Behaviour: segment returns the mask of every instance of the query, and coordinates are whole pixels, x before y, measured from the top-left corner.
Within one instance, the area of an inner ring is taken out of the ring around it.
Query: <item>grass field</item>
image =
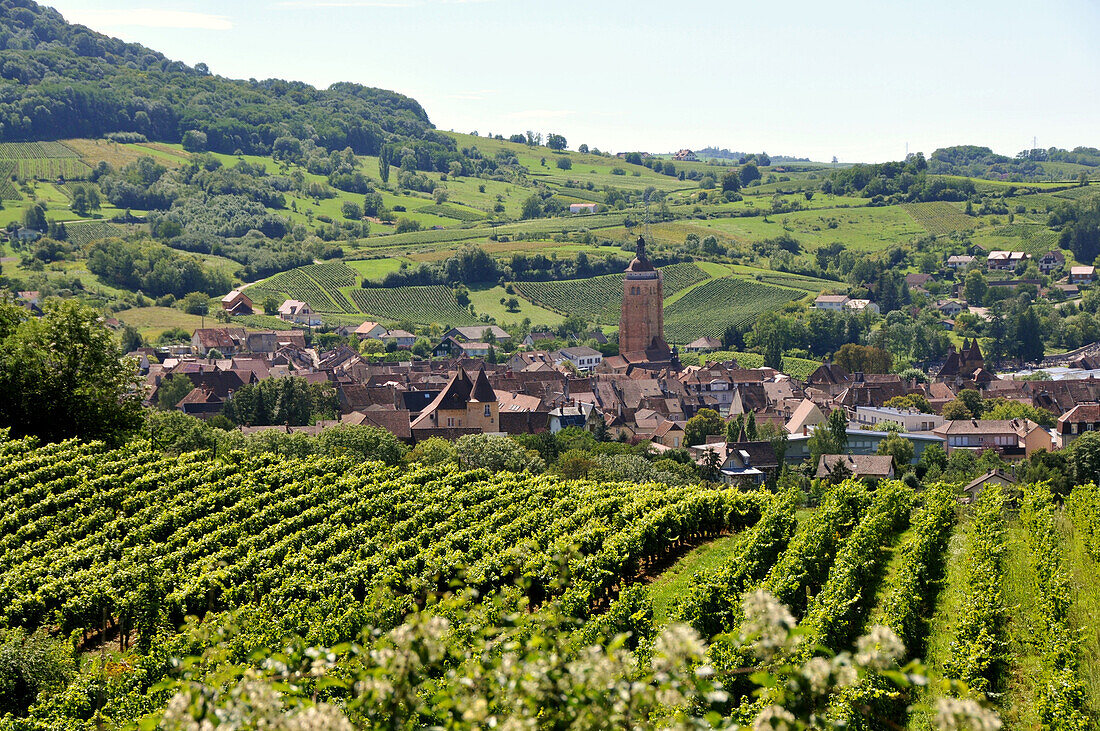
[[[542,325],[555,326],[561,323],[564,318],[562,314],[539,306],[518,295],[509,295],[503,286],[474,285],[469,288],[470,300],[478,315],[487,314],[499,323],[521,322],[525,318],[530,318],[532,325]],[[504,304],[499,303],[501,298],[507,299],[516,297],[519,305],[517,312],[509,312]]]
[[[188,314],[176,308],[164,307],[143,307],[124,310],[117,313],[116,317],[122,322],[136,328],[146,340],[153,341],[164,331],[171,328],[181,328],[190,332],[202,326],[204,322],[208,326],[214,326],[216,320],[212,317],[203,318],[199,316]]]
[[[720,568],[733,558],[738,547],[737,535],[726,535],[695,548],[678,560],[674,565],[663,572],[649,585],[649,594],[653,609],[653,621],[658,627],[669,622],[669,614],[684,593],[691,585],[692,579],[697,572]]]

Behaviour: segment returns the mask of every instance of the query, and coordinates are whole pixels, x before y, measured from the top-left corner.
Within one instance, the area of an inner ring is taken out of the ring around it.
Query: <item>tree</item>
[[[896,396],[889,399],[884,403],[884,407],[902,410],[911,409],[930,414],[934,412],[930,404],[927,399],[923,394],[916,393],[903,396]]]
[[[48,224],[46,218],[46,211],[45,206],[41,203],[34,203],[27,208],[24,214],[23,221],[23,227],[41,232],[45,232],[48,228]]]
[[[418,442],[414,448],[406,454],[405,458],[408,462],[432,465],[457,462],[457,451],[454,443],[441,437],[429,437],[428,439]]]
[[[974,418],[982,418],[985,411],[984,401],[980,392],[974,389],[963,389],[957,395],[957,399],[964,403]]]
[[[1054,415],[1045,409],[1035,407],[1029,404],[1003,399],[987,402],[984,418],[994,420],[1029,419],[1044,427],[1054,427],[1057,421]]]
[[[270,315],[277,313],[280,303],[278,299],[273,295],[268,294],[264,297],[261,303],[261,305],[265,313]]]
[[[1100,482],[1100,432],[1086,432],[1075,439],[1068,447],[1068,461],[1073,467],[1075,479],[1078,485],[1090,482]]]
[[[589,154],[589,146],[585,143],[581,143],[578,147],[578,152],[582,154]]]
[[[816,466],[820,461],[820,456],[824,454],[843,454],[847,448],[847,423],[843,409],[836,409],[829,416],[826,422],[815,427],[807,443],[811,454],[811,463]]]
[[[362,217],[362,209],[355,201],[344,201],[341,207],[342,214],[345,219],[352,220],[360,220]]]
[[[237,425],[258,426],[284,425],[295,426],[309,425],[315,418],[333,418],[336,408],[335,394],[330,386],[319,384],[311,384],[301,377],[269,378],[254,384],[247,384],[236,392],[226,403],[224,411],[226,417]]]
[[[533,194],[524,200],[521,213],[521,218],[526,220],[540,217],[542,214],[542,206],[540,196]]]
[[[966,420],[974,418],[973,414],[969,410],[964,402],[956,398],[944,405],[941,413],[946,420]]]
[[[206,133],[198,130],[187,130],[182,137],[182,145],[185,150],[191,152],[203,152],[207,150],[208,142],[208,137]]]
[[[736,192],[740,190],[741,186],[741,179],[736,171],[732,170],[721,176],[721,188],[723,192],[731,191]]]
[[[536,474],[545,470],[546,464],[538,454],[521,446],[518,442],[506,436],[487,434],[469,434],[458,439],[455,446],[459,463],[467,469],[484,468],[492,472],[507,471],[521,472],[526,470]]]
[[[557,168],[564,170],[569,170],[572,168],[572,164],[571,159],[567,156],[561,156],[556,159],[555,163]]]
[[[47,302],[43,318],[28,318],[25,311],[11,303],[0,303],[0,426],[11,427],[14,436],[36,435],[48,442],[69,438],[100,439],[115,443],[122,441],[141,424],[141,397],[140,378],[133,362],[125,359],[112,333],[99,322],[100,313],[73,300]]]
[[[981,305],[987,292],[988,286],[982,272],[976,269],[972,269],[966,274],[964,285],[964,296],[967,302],[972,305]]]
[[[686,422],[684,443],[688,446],[704,444],[708,436],[724,434],[726,425],[717,412],[711,409],[705,408],[699,410],[697,414]]]
[[[157,389],[156,395],[158,408],[165,411],[173,410],[182,399],[195,388],[190,378],[182,374],[172,374],[161,382]]]
[[[741,185],[748,185],[762,177],[760,171],[755,163],[750,162],[743,165],[738,173],[738,175]]]
[[[390,175],[390,163],[386,153],[379,156],[379,170],[380,178],[383,183],[388,183]]]
[[[852,373],[863,373],[882,374],[890,372],[892,357],[889,352],[877,347],[848,343],[841,346],[834,356],[835,363]]]
[[[895,471],[899,473],[909,469],[914,453],[914,445],[910,440],[895,433],[894,432],[880,442],[877,451],[878,455],[890,455],[893,459]]]
[[[556,133],[549,133],[547,139],[546,146],[554,150],[564,150],[567,146],[567,142],[565,137]]]
[[[381,428],[365,425],[343,424],[323,429],[317,439],[317,451],[328,456],[342,456],[347,457],[357,464],[372,460],[378,460],[392,465],[398,463],[406,453],[406,447],[393,433]]]
[[[209,311],[209,298],[204,294],[200,292],[192,292],[183,297],[179,302],[179,306],[185,313],[195,315],[206,315]]]
[[[139,331],[134,326],[127,324],[122,331],[121,344],[123,352],[128,353],[135,351],[144,346],[145,342]]]

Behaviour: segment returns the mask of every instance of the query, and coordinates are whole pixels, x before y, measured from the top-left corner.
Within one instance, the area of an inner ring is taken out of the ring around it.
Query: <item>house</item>
[[[954,300],[941,300],[936,302],[936,309],[943,315],[949,318],[953,318],[967,310],[966,305]]]
[[[856,299],[850,299],[844,303],[844,308],[855,311],[860,312],[867,310],[872,311],[877,314],[880,314],[880,307],[869,299]]]
[[[855,418],[851,424],[856,428],[872,427],[881,423],[892,423],[898,425],[904,432],[924,432],[931,431],[945,422],[944,417],[938,414],[927,414],[914,409],[900,409],[881,407],[857,406]]]
[[[666,419],[658,424],[652,435],[651,440],[655,443],[667,448],[672,449],[679,448],[685,446],[684,442],[686,422],[672,420]]]
[[[394,329],[385,331],[380,338],[384,343],[395,342],[398,349],[409,349],[415,344],[416,338],[414,334],[402,329]]]
[[[826,417],[816,404],[808,398],[804,398],[792,413],[791,417],[785,424],[786,431],[790,434],[801,434],[806,435],[810,433],[814,427],[826,421]]]
[[[549,352],[545,351],[518,351],[510,357],[506,364],[508,370],[515,372],[545,371],[554,370],[555,363]]]
[[[828,454],[820,456],[816,476],[818,478],[827,478],[837,470],[849,473],[853,478],[873,480],[888,479],[895,477],[893,457],[886,455],[834,455]]]
[[[1050,433],[1033,421],[1026,419],[994,420],[981,420],[966,419],[949,421],[933,429],[933,433],[945,439],[948,455],[958,450],[966,450],[978,452],[985,450],[993,450],[1004,457],[1012,459],[1021,459],[1041,449],[1051,450],[1053,443]]]
[[[380,340],[383,334],[386,332],[386,328],[377,322],[371,321],[365,321],[355,328],[353,332],[360,340],[371,339]]]
[[[585,346],[576,346],[574,347],[564,348],[557,352],[560,358],[555,358],[556,363],[564,361],[570,362],[579,372],[590,372],[601,364],[603,359],[602,353],[592,348]]]
[[[595,213],[598,209],[598,203],[571,203],[569,206],[569,211],[571,214],[586,213]]]
[[[1094,431],[1100,431],[1100,403],[1094,402],[1078,403],[1059,417],[1056,427],[1057,447],[1062,448],[1068,447],[1081,434]]]
[[[1018,264],[1031,257],[1024,252],[1016,251],[1005,251],[997,250],[989,252],[987,259],[987,267],[991,270],[1014,270]]]
[[[22,303],[36,307],[41,304],[40,292],[37,289],[32,291],[19,291],[17,294],[18,298]]]
[[[852,455],[876,455],[879,446],[890,434],[890,432],[846,429],[847,452]],[[792,434],[788,436],[788,445],[783,459],[792,464],[797,464],[811,457],[809,443],[812,433],[811,429],[806,433]],[[912,442],[914,449],[913,463],[915,464],[925,449],[932,444],[944,445],[945,439],[934,432],[915,433],[903,432],[898,435]]]
[[[537,343],[547,341],[554,340],[558,337],[554,333],[546,332],[529,332],[521,342],[525,347],[535,347]]]
[[[1079,265],[1070,267],[1069,283],[1074,284],[1081,284],[1093,282],[1095,278],[1095,266],[1090,266]]]
[[[212,350],[216,350],[224,356],[232,356],[239,350],[241,342],[245,339],[245,332],[243,328],[199,328],[194,331],[191,342],[192,351],[197,355],[205,357]]]
[[[433,356],[443,358],[447,357],[454,358],[487,358],[491,347],[489,343],[476,341],[462,341],[452,336],[445,336],[433,350]]]
[[[15,234],[15,240],[20,243],[25,243],[32,242],[43,236],[43,233],[31,228],[23,227],[17,230]]]
[[[847,295],[821,294],[814,300],[814,307],[817,309],[837,311],[842,311],[850,299]]]
[[[975,257],[970,255],[953,255],[947,258],[946,266],[954,270],[964,269],[969,266],[975,261]]]
[[[703,336],[685,346],[684,351],[690,353],[694,353],[711,352],[719,350],[722,346],[721,340],[708,336]]]
[[[548,421],[549,431],[554,434],[566,428],[575,427],[587,430],[590,420],[596,412],[593,404],[587,403],[577,403],[573,405],[560,407],[550,410]]]
[[[917,288],[924,289],[926,284],[933,279],[932,275],[923,273],[911,273],[905,275],[905,281],[907,286],[911,289],[915,289]]]
[[[410,424],[413,431],[447,428],[476,429],[481,432],[494,433],[499,432],[499,406],[496,394],[481,368],[473,378],[463,369],[458,369],[451,377],[446,385]]]
[[[1062,267],[1065,265],[1065,257],[1059,250],[1051,250],[1042,255],[1038,260],[1038,266],[1041,273],[1045,274],[1049,274],[1053,271]]]
[[[312,327],[321,325],[322,321],[315,313],[308,303],[296,300],[288,299],[281,304],[278,309],[278,315],[282,320]]]
[[[697,464],[704,465],[713,459],[709,453],[717,455],[719,478],[724,484],[739,485],[760,485],[773,480],[778,472],[779,464],[773,445],[770,441],[745,441],[741,442],[716,442],[690,447]]]
[[[673,156],[674,161],[688,162],[697,162],[698,158],[692,150],[684,148],[679,150]]]
[[[511,341],[511,336],[508,332],[496,325],[476,325],[472,326],[453,327],[444,333],[444,337],[452,337],[459,342],[482,341],[488,341],[490,332],[497,343]]]
[[[959,501],[965,504],[972,503],[986,486],[991,485],[1015,485],[1017,480],[998,469],[989,472],[973,480],[963,488],[964,496]]]
[[[221,298],[221,306],[230,316],[249,315],[254,313],[254,305],[252,300],[241,290],[234,290]]]

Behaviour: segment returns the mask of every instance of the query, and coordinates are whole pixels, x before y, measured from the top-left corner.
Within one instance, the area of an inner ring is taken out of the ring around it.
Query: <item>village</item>
[[[245,434],[268,430],[313,434],[340,423],[383,428],[410,446],[438,436],[452,441],[469,434],[555,434],[571,426],[628,444],[647,442],[652,453],[689,448],[696,464],[714,463],[722,482],[752,486],[774,480],[782,461],[794,466],[816,457],[813,473],[822,478],[837,472],[867,479],[894,478],[896,464],[881,448],[884,440],[896,434],[913,444],[911,463],[917,463],[926,449],[935,444],[947,454],[990,452],[1006,463],[1067,447],[1078,435],[1100,428],[1100,381],[1095,376],[1096,356],[1088,352],[1062,359],[1057,381],[999,376],[987,368],[977,340],[967,341],[923,380],[894,374],[852,373],[827,360],[801,381],[774,368],[743,368],[735,361],[708,362],[704,354],[719,347],[715,340],[702,337],[684,350],[702,353],[701,365],[681,365],[678,353],[663,341],[662,280],[639,241],[637,255],[625,272],[618,355],[607,356],[584,345],[541,351],[537,336],[513,345],[509,332],[495,325],[448,328],[433,346],[431,359],[376,363],[345,343],[326,351],[307,346],[306,330],[247,331],[244,327],[224,326],[196,329],[189,345],[136,350],[148,387],[148,403],[157,403],[160,389],[170,376],[184,375],[194,386],[173,408],[202,420],[215,417],[242,387],[273,378],[297,377],[335,391],[338,418],[307,425],[241,425]],[[1044,426],[1029,418],[959,418],[960,394],[1029,406],[1057,416],[1056,424]],[[339,334],[409,348],[415,339],[411,333],[369,321]],[[843,454],[812,454],[811,437],[831,419],[843,418],[847,437]],[[688,421],[710,412],[740,430],[689,438]],[[301,325],[317,324],[301,302],[286,301],[279,310],[285,321]],[[824,308],[875,306],[840,296],[821,295],[814,306]],[[243,292],[232,292],[222,302],[228,312],[247,304]],[[749,421],[757,432],[783,436],[779,454],[773,440],[748,435],[743,427]],[[490,361],[486,356],[495,347],[505,354]]]

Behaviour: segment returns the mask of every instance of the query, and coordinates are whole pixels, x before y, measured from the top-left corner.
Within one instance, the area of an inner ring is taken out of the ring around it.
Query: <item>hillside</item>
[[[310,129],[324,147],[377,154],[386,142],[405,139],[422,140],[444,149],[448,141],[433,131],[427,115],[415,100],[394,92],[344,83],[320,91],[306,84],[275,79],[252,82],[229,79],[212,74],[202,64],[192,68],[138,44],[122,42],[79,25],[68,24],[56,10],[32,2],[0,1],[0,110],[0,141],[49,140],[76,137],[98,137],[110,133],[134,133],[156,141],[180,142],[189,129],[205,133],[209,149],[224,152],[268,153],[278,136],[308,137]]]

